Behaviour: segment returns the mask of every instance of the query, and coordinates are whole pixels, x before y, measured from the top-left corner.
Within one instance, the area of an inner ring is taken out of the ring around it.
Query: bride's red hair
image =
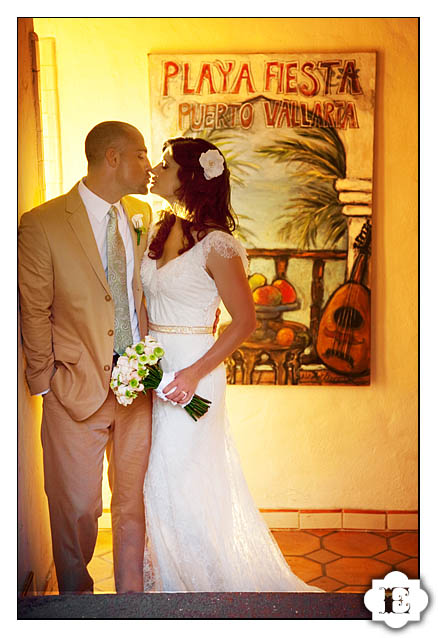
[[[195,243],[194,233],[198,242],[212,229],[218,229],[231,234],[236,225],[231,206],[230,174],[224,158],[224,171],[220,176],[207,180],[204,175],[204,170],[199,161],[200,155],[209,150],[220,150],[213,144],[201,138],[177,137],[166,141],[163,146],[163,152],[171,146],[173,158],[179,166],[177,175],[182,184],[176,193],[179,203],[185,208],[185,218],[181,220],[184,237],[184,246],[179,252],[180,254],[190,249]],[[161,215],[156,233],[150,245],[148,256],[152,259],[158,260],[162,255],[165,242],[176,219],[175,215],[170,210],[164,210]]]

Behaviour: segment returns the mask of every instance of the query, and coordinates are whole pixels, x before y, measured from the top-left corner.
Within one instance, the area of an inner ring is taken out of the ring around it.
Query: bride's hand
[[[169,400],[184,404],[191,400],[194,394],[200,379],[199,375],[197,375],[192,366],[190,366],[175,373],[175,377],[173,381],[166,386],[163,390],[163,392]]]

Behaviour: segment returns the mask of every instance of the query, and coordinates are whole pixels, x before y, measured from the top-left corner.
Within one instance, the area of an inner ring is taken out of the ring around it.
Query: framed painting
[[[171,54],[149,55],[152,154],[158,157],[164,140],[178,136],[204,137],[220,148],[231,172],[232,204],[239,223],[236,235],[246,247],[250,263],[248,276],[257,313],[257,329],[226,361],[228,384],[365,385],[370,384],[371,299],[370,280],[373,150],[376,53],[238,54]],[[226,311],[220,330],[227,325]]]

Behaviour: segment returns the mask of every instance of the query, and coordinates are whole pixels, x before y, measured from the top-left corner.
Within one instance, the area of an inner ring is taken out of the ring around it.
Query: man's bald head
[[[88,134],[85,141],[85,152],[89,166],[92,167],[98,165],[103,161],[106,152],[108,148],[115,148],[120,150],[126,142],[136,136],[141,135],[137,128],[125,122],[113,121],[99,122]]]

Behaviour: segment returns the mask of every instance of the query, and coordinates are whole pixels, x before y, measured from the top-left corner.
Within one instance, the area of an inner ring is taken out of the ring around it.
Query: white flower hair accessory
[[[204,170],[204,176],[206,180],[209,180],[219,176],[223,173],[224,169],[224,158],[217,149],[211,149],[207,151],[202,153],[199,158],[199,162]]]

